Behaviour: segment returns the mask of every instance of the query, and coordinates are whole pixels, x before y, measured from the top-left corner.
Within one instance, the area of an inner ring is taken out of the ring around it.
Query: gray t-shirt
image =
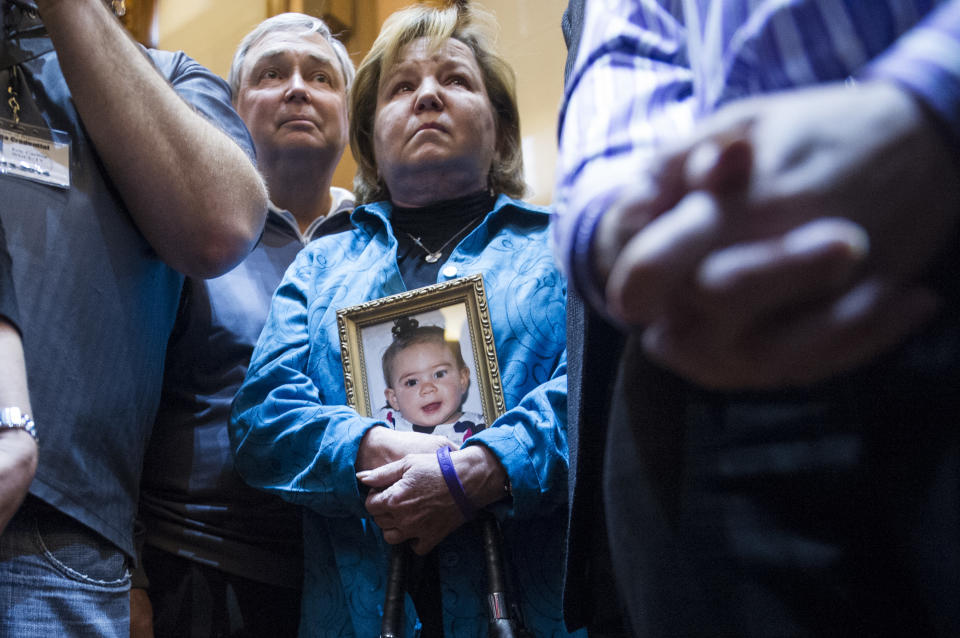
[[[70,188],[65,190],[0,174],[0,220],[6,229],[15,290],[18,298],[30,389],[37,426],[41,433],[40,462],[30,493],[98,532],[127,553],[133,555],[132,532],[142,460],[160,395],[165,349],[175,318],[183,277],[161,261],[138,230],[105,171],[76,113],[52,46],[38,17],[5,5],[12,28],[0,35],[0,86],[8,86],[13,66],[18,65],[22,81],[17,83],[23,121],[66,132],[70,138]],[[148,55],[185,101],[237,140],[248,154],[254,154],[247,131],[231,107],[229,89],[221,79],[183,54],[150,50]]]

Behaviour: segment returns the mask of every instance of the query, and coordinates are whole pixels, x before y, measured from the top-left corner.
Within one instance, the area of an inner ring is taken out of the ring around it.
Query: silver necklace
[[[478,218],[474,218],[465,226],[458,231],[443,244],[440,248],[435,251],[431,251],[421,242],[420,237],[416,237],[407,231],[406,234],[410,239],[426,253],[424,260],[428,263],[432,264],[437,262],[442,256],[443,250],[452,242],[470,228]]]

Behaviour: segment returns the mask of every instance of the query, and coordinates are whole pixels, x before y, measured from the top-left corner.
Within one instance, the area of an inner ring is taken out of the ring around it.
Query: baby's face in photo
[[[385,389],[386,398],[390,406],[401,413],[406,420],[416,425],[430,427],[452,422],[459,416],[463,396],[469,385],[469,369],[459,369],[454,356],[446,346],[435,342],[423,342],[409,345],[394,356],[391,386]]]

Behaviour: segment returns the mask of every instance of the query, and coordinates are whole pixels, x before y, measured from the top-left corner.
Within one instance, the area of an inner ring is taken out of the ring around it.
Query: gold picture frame
[[[458,341],[471,381],[461,406],[466,411],[474,412],[479,408],[487,426],[505,411],[505,407],[492,327],[481,275],[477,274],[379,299],[339,310],[337,316],[347,403],[363,416],[378,417],[380,412],[387,408],[385,395],[386,385],[382,358],[393,338],[398,321],[412,320],[422,326],[440,326],[448,343]]]

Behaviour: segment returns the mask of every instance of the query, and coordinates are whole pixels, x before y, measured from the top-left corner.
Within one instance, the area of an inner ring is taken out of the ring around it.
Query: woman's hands
[[[442,447],[459,448],[445,437],[437,435],[430,435],[413,432],[404,432],[381,426],[370,429],[361,440],[355,466],[358,471],[372,470],[401,459],[410,454],[425,453],[434,453]]]
[[[409,454],[400,459],[372,470],[358,472],[358,479],[371,490],[366,502],[367,509],[383,532],[384,538],[388,543],[397,544],[409,539],[414,552],[421,555],[426,554],[465,521],[450,493],[440,470],[434,448],[431,452]],[[507,476],[505,470],[492,452],[486,446],[478,445],[455,451],[450,455],[458,476],[471,503],[478,509],[503,498]],[[441,437],[413,434],[415,436],[447,441]],[[406,437],[411,433],[394,433]]]

